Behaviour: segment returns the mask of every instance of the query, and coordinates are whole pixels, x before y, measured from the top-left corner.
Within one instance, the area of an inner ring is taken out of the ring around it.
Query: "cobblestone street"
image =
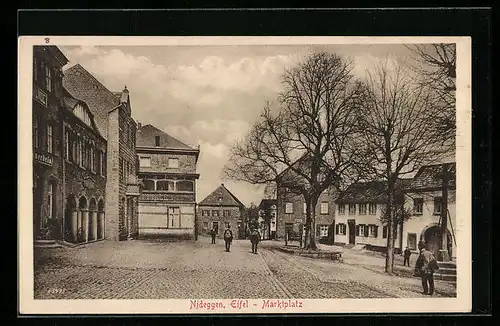
[[[249,240],[234,241],[231,252],[225,252],[222,239],[213,246],[208,238],[201,238],[197,241],[175,242],[152,242],[140,241],[118,242],[99,242],[76,248],[37,248],[35,252],[35,299],[190,299],[200,298],[213,299],[242,298],[376,298],[403,297],[422,297],[419,279],[413,279],[387,276],[352,264],[306,258],[286,254],[276,250],[277,242],[263,242],[258,255],[252,254]],[[436,296],[455,296],[454,289],[445,283],[436,282]]]

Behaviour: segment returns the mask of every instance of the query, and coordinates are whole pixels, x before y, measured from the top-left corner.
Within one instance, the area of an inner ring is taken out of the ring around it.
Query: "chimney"
[[[123,91],[122,92],[126,93],[130,93],[129,92],[126,85],[125,84]]]
[[[142,127],[142,124],[139,122],[137,122],[137,128],[139,131]]]

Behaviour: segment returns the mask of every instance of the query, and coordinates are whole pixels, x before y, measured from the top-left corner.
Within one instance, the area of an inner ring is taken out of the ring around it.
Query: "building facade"
[[[276,239],[277,229],[277,199],[263,199],[259,205],[259,220],[258,218],[259,227],[262,239],[266,239],[270,240],[272,239]]]
[[[418,252],[417,243],[421,240],[425,241],[429,250],[433,251],[436,257],[439,257],[439,251],[441,248],[442,223],[443,213],[447,215],[447,248],[449,257],[456,260],[456,242],[455,238],[456,226],[456,167],[455,163],[440,164],[425,166],[419,169],[405,193],[405,204],[408,211],[411,211],[411,216],[404,226],[403,240],[403,244],[413,251]],[[447,172],[449,176],[447,202],[447,211],[445,212],[443,208],[443,180],[442,176],[443,170]]]
[[[126,240],[138,235],[138,229],[137,198],[139,194],[139,185],[137,177],[138,168],[138,160],[135,148],[136,124],[131,115],[131,109],[129,92],[125,86],[123,92],[112,92],[80,65],[77,64],[65,70],[63,82],[64,87],[71,96],[86,103],[95,120],[97,129],[107,142],[107,158],[106,169],[107,173],[106,188],[104,233],[106,239],[115,240]]]
[[[65,200],[64,237],[67,242],[80,243],[105,239],[105,217],[106,183],[106,169],[107,143],[98,130],[91,112],[85,103],[73,97],[64,89],[62,101],[63,107],[62,114],[63,146],[61,152],[63,168],[62,173],[64,186],[63,191]]]
[[[245,207],[243,203],[224,186],[224,184],[222,184],[198,204],[197,208],[198,222],[197,226],[199,234],[208,235],[213,227],[215,228],[219,237],[223,236],[223,232],[228,225],[230,225],[235,239],[246,239],[246,224],[244,219],[245,211]]]
[[[335,227],[335,244],[340,245],[363,245],[370,249],[380,251],[384,251],[387,247],[388,230],[383,218],[386,200],[386,182],[382,181],[371,181],[373,182],[356,183],[352,184],[344,191],[340,195],[336,201],[337,205],[337,213]],[[402,230],[403,224],[399,224],[394,230],[395,242],[395,252],[401,252],[402,248]],[[403,196],[401,191],[411,180],[401,179],[397,183],[397,187],[396,204],[403,205]]]
[[[63,134],[61,117],[62,79],[62,67],[67,64],[68,60],[56,46],[33,46],[33,75],[32,122],[33,178],[33,236],[35,240],[61,239],[64,233],[63,228],[64,224],[63,165],[62,149],[63,145]]]
[[[196,237],[196,182],[200,176],[196,172],[198,158],[200,151],[185,144],[155,127],[151,125],[139,125],[136,138],[136,148],[139,159],[139,177],[143,189],[138,201],[139,223],[139,236],[173,236]]]

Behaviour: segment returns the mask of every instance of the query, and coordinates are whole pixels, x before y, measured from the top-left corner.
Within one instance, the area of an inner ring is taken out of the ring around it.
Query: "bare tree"
[[[436,116],[435,111],[441,108],[436,107],[432,90],[428,86],[415,82],[406,68],[399,63],[385,61],[376,68],[374,72],[367,74],[366,86],[363,104],[358,111],[358,133],[357,144],[359,160],[364,160],[363,172],[373,178],[385,180],[387,184],[387,196],[385,212],[388,230],[386,264],[385,269],[387,273],[392,274],[393,268],[395,236],[394,230],[397,226],[398,220],[395,199],[397,183],[401,177],[413,172],[421,166],[438,161],[449,152],[449,148],[443,146],[443,134],[436,130],[434,120]]]
[[[361,83],[356,82],[352,74],[353,64],[338,55],[325,52],[312,54],[296,67],[286,70],[283,75],[283,90],[278,97],[279,108],[275,114],[268,102],[259,119],[253,126],[244,140],[236,143],[232,148],[229,163],[225,168],[226,177],[255,184],[262,184],[275,181],[288,188],[294,193],[302,195],[306,203],[306,216],[304,249],[317,250],[314,233],[315,223],[315,208],[320,194],[337,180],[345,180],[354,173],[352,154],[352,137],[355,130],[356,106],[360,105]]]
[[[456,123],[456,44],[441,44],[409,45],[407,47],[414,56],[414,61],[412,67],[417,74],[420,83],[425,86],[429,86],[434,92],[436,104],[442,109],[434,111],[435,117],[434,122],[437,129],[449,136],[445,140],[453,143],[455,139]]]

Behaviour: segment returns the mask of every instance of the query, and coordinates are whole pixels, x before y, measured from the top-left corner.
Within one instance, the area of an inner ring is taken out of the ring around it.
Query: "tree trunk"
[[[394,200],[393,196],[394,190],[393,183],[390,179],[388,183],[387,196],[388,194],[386,209],[387,228],[388,233],[387,242],[387,249],[385,267],[385,272],[389,274],[393,274],[394,252],[394,231],[393,231],[396,226],[394,225],[393,210],[393,204]]]
[[[316,251],[317,249],[315,234],[315,208],[318,200],[318,196],[311,196],[308,198],[306,198],[306,213],[305,234],[303,244],[303,249]]]

